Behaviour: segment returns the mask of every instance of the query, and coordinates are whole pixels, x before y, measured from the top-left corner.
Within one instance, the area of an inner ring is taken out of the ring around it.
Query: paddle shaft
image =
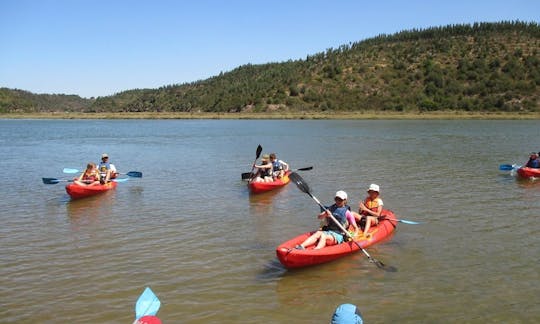
[[[380,263],[383,266],[382,262],[376,260],[372,258],[366,250],[362,248],[360,244],[356,241],[354,239],[350,233],[343,227],[341,223],[338,222],[332,214],[326,207],[322,205],[320,201],[309,192],[307,192],[308,195],[315,201],[316,201],[319,206],[327,212],[327,214],[336,225],[349,237],[368,258],[371,262],[378,264]]]
[[[256,157],[252,165],[252,169],[251,170],[249,179],[251,180],[252,178],[253,172],[255,168],[255,164],[258,158],[259,158],[262,151],[262,146],[260,145],[259,144],[256,150]]]

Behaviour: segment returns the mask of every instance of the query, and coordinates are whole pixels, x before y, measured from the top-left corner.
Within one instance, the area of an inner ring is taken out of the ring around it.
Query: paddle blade
[[[126,182],[130,179],[128,178],[117,178],[112,180],[113,181],[119,183]]]
[[[397,272],[397,268],[383,264],[382,262],[374,259],[369,260],[374,263],[379,268],[388,272]]]
[[[126,176],[133,177],[142,178],[142,172],[136,171],[131,171],[125,174],[128,175]]]
[[[72,174],[78,173],[81,172],[80,170],[76,169],[68,168],[64,168],[63,171],[63,173]]]
[[[396,221],[406,224],[417,225],[422,223],[419,222],[411,221],[407,220],[405,220],[401,219]]]
[[[256,150],[256,161],[259,158],[263,148],[261,148],[263,147],[259,144]]]
[[[310,189],[308,185],[302,178],[302,177],[295,172],[293,172],[289,175],[289,179],[296,184],[296,185],[299,189],[305,193],[310,193]]]
[[[313,166],[308,167],[302,168],[297,169],[297,171],[305,171],[312,170],[313,168]]]
[[[160,302],[158,298],[148,286],[144,291],[138,299],[136,303],[135,309],[136,319],[143,317],[148,315],[155,316],[158,311],[160,307]]]
[[[250,172],[246,172],[248,173],[242,173],[241,176],[242,180],[247,180],[251,179],[252,175],[252,173]]]
[[[42,178],[43,183],[46,184],[57,184],[61,181],[59,179],[53,178]]]
[[[504,171],[509,171],[513,170],[514,166],[509,164],[502,164],[499,166],[499,170]]]

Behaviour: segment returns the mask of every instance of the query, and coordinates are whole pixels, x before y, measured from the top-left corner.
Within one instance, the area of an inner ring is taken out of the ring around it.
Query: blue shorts
[[[323,231],[324,234],[333,236],[335,241],[336,241],[336,244],[340,244],[343,243],[344,239],[342,234],[337,233],[333,231]]]

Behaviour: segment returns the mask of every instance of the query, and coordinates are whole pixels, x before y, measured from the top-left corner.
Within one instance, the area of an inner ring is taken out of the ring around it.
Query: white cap
[[[108,154],[107,153],[103,153],[101,156],[102,160],[104,158],[108,158]]]
[[[371,191],[379,192],[379,186],[376,184],[370,184],[369,189],[368,187],[368,192]]]
[[[348,197],[346,192],[341,190],[336,192],[335,197],[337,197],[343,200],[346,200],[347,198]]]

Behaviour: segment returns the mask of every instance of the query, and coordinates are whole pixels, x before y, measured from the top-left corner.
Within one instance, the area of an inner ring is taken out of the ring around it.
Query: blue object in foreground
[[[135,316],[136,320],[144,316],[150,315],[155,316],[158,311],[160,307],[160,302],[158,298],[148,286],[144,291],[138,299],[136,303],[135,310]]]
[[[363,324],[363,320],[360,312],[356,306],[351,304],[342,304],[337,307],[332,317],[331,324]]]

